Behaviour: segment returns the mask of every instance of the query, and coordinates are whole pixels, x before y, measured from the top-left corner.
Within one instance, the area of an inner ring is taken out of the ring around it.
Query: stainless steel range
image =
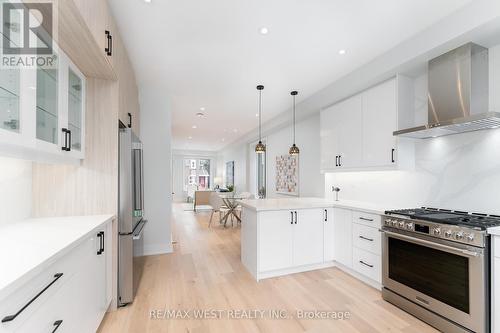
[[[383,223],[384,238],[383,243],[383,298],[444,332],[475,332],[484,333],[490,331],[490,297],[489,284],[490,238],[486,232],[487,228],[500,225],[500,216],[491,216],[483,214],[470,214],[466,212],[435,209],[431,208],[421,208],[404,210],[387,211]]]

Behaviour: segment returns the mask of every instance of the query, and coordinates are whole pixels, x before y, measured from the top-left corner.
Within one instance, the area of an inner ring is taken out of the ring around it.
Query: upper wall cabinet
[[[49,68],[23,69],[0,69],[0,154],[39,161],[64,162],[75,163],[84,158],[85,100],[85,79],[83,75],[64,53],[54,45],[57,58],[56,66]]]
[[[413,124],[413,84],[411,79],[402,76],[398,76],[330,107],[321,112],[321,172],[332,172],[341,171],[391,169],[412,167],[413,162],[413,142],[392,136],[393,131]]]
[[[114,57],[115,53],[114,41],[118,34],[116,26],[112,17],[106,0],[73,0],[95,41],[100,50],[101,56],[105,58],[110,67],[113,68]]]

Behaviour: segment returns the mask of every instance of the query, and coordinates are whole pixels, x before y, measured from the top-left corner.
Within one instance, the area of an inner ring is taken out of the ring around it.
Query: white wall
[[[0,218],[0,224],[13,222],[31,217],[32,199],[32,162],[28,161],[14,159],[10,158],[0,157],[0,211],[2,212]]]
[[[327,174],[325,178],[325,192],[327,198],[333,198],[332,185],[341,188],[340,198],[378,203],[389,208],[398,207],[412,208],[422,206],[461,210],[494,214],[500,214],[500,130],[489,130],[424,140],[415,140],[416,148],[415,154],[416,165],[414,171],[356,172]],[[490,110],[500,111],[500,45],[490,49]],[[421,124],[427,121],[427,76],[423,75],[415,80],[415,100],[416,123]]]
[[[297,123],[296,130],[296,143],[300,150],[299,159],[299,195],[303,197],[323,197],[324,177],[320,172],[320,119],[319,114]],[[267,197],[269,198],[285,196],[276,193],[276,156],[287,155],[292,142],[292,126],[287,127],[267,136],[268,147],[267,156]]]
[[[416,145],[416,166],[415,171],[397,171],[334,173],[326,175],[325,188],[326,198],[333,198],[331,186],[337,186],[342,190],[339,194],[340,199],[345,199],[371,202],[387,206],[388,208],[399,207],[413,208],[423,206],[495,214],[500,214],[500,130],[490,130],[418,141]]]
[[[171,169],[171,123],[169,103],[160,89],[143,87],[140,91],[141,119],[141,139],[143,143],[144,155],[144,184],[145,216],[149,221],[145,228],[143,242],[138,242],[134,250],[135,255],[148,255],[172,252],[171,237],[171,227],[172,219],[171,204],[172,200]]]
[[[313,116],[298,122],[296,129],[296,143],[301,151],[299,158],[299,178],[300,196],[304,197],[309,196],[322,197],[324,194],[324,178],[320,171],[319,120],[320,122],[319,113]],[[221,152],[218,161],[218,169],[222,168],[222,173],[225,178],[225,163],[232,160],[235,160],[235,184],[237,192],[248,191],[255,194],[256,190],[255,181],[256,166],[255,153],[253,150],[254,142],[237,145]],[[266,156],[267,160],[267,198],[283,196],[275,192],[276,160],[277,156],[288,154],[288,151],[292,143],[292,126],[286,126],[286,127],[272,131],[265,136],[265,140],[267,148]]]

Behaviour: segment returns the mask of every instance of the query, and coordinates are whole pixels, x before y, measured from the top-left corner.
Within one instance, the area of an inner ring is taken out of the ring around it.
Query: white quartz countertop
[[[16,288],[35,276],[47,265],[63,256],[82,241],[92,231],[112,219],[114,215],[97,215],[95,216],[61,217],[53,218],[41,218],[31,219],[0,225],[0,261],[2,269],[0,275],[0,300]]]
[[[384,206],[366,202],[364,202],[345,200],[335,201],[322,198],[301,198],[281,198],[263,199],[241,200],[240,203],[243,207],[257,211],[289,210],[294,209],[323,208],[340,208],[351,209],[376,214],[383,214],[387,210],[391,210],[401,208],[401,207]]]
[[[497,236],[500,236],[500,226],[498,227],[496,227],[488,228],[487,231],[489,234]]]

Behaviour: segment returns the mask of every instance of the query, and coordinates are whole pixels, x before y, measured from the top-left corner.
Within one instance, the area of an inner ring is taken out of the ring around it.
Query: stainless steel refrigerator
[[[133,262],[134,250],[134,242],[142,238],[143,231],[147,220],[144,219],[143,158],[142,144],[138,137],[128,128],[121,128],[119,131],[119,210],[118,237],[119,241],[118,246],[118,305],[123,306],[133,301],[135,295],[134,284],[134,266]]]

